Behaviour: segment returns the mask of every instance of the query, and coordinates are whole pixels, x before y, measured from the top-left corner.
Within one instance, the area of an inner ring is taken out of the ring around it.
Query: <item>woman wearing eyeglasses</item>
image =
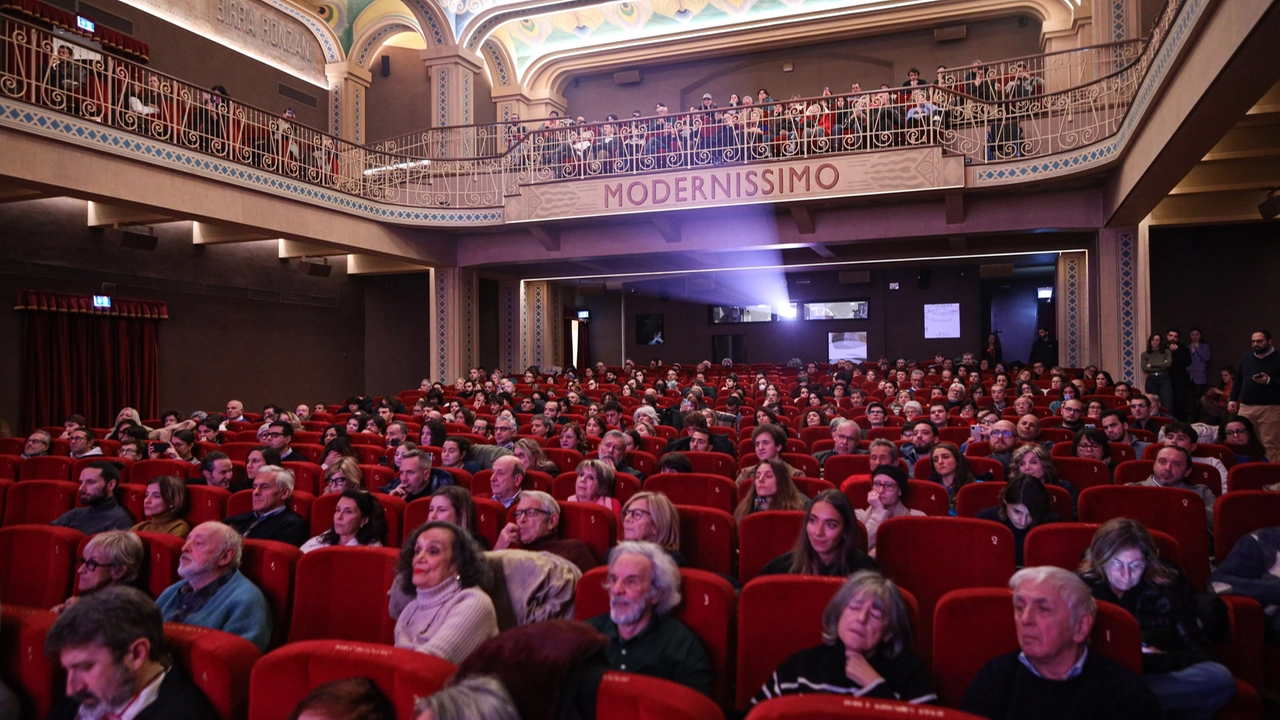
[[[1198,622],[1194,589],[1178,565],[1160,560],[1150,534],[1139,522],[1125,518],[1116,518],[1102,525],[1095,534],[1079,570],[1080,577],[1090,586],[1094,598],[1120,605],[1136,619],[1142,631],[1143,678],[1160,701],[1168,717],[1187,718],[1211,718],[1235,696],[1235,682],[1229,669],[1215,661],[1213,644]]]
[[[77,560],[77,587],[79,595],[67,599],[64,603],[53,608],[53,612],[60,613],[73,605],[78,599],[98,590],[115,585],[133,585],[137,580],[147,553],[139,536],[132,531],[112,530],[92,536],[86,544],[83,556]]]
[[[1248,419],[1238,415],[1229,417],[1222,425],[1218,437],[1218,443],[1223,444],[1230,448],[1235,455],[1236,463],[1253,462],[1267,462],[1267,458],[1265,448],[1257,436],[1252,422]]]
[[[924,516],[924,512],[909,508],[904,502],[909,490],[908,476],[895,464],[877,466],[872,473],[872,487],[868,495],[869,508],[856,510],[856,518],[866,527],[868,538],[868,554],[874,558],[876,554],[876,538],[878,529],[885,520],[892,517],[915,516]]]
[[[627,541],[638,541],[654,543],[662,547],[679,567],[684,567],[687,563],[684,557],[679,553],[680,541],[680,523],[677,509],[664,493],[653,492],[642,492],[634,494],[622,508],[622,540]]]

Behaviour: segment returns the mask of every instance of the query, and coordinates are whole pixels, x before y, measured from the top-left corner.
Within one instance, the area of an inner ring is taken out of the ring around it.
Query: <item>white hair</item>
[[[681,603],[681,578],[679,570],[671,556],[661,547],[654,543],[642,541],[624,541],[615,546],[608,555],[608,563],[611,569],[616,560],[625,555],[634,555],[646,558],[650,562],[651,572],[651,581],[650,598],[654,604],[654,611],[660,615],[665,615]]]
[[[273,475],[276,482],[280,490],[291,494],[295,486],[295,477],[292,471],[280,466],[272,465],[265,465],[257,470],[260,478],[265,472],[269,477]]]
[[[1073,625],[1082,615],[1087,614],[1091,617],[1096,617],[1097,609],[1096,603],[1088,586],[1078,575],[1065,569],[1054,566],[1039,566],[1025,568],[1015,573],[1009,581],[1009,588],[1016,593],[1022,584],[1027,581],[1040,583],[1049,582],[1057,586],[1061,599],[1071,608]]]
[[[537,501],[543,510],[551,515],[560,515],[560,507],[557,501],[550,495],[541,491],[531,490],[527,490],[522,493],[524,498],[528,498]]]

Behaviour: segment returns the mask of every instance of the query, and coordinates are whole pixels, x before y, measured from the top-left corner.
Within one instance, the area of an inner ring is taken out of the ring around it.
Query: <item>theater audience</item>
[[[272,634],[272,617],[264,595],[248,578],[239,572],[242,556],[242,538],[234,528],[217,522],[205,522],[191,531],[183,548],[178,570],[181,580],[164,591],[156,601],[166,622],[177,622],[219,630],[241,636],[265,652]]]
[[[173,476],[160,476],[152,480],[147,486],[143,504],[145,520],[132,527],[133,532],[152,532],[173,535],[185,539],[191,531],[189,523],[180,516],[186,511],[187,493],[185,484],[180,478]]]
[[[1197,493],[1205,505],[1208,527],[1213,528],[1212,517],[1216,497],[1210,489],[1201,485],[1190,485],[1186,482],[1192,477],[1192,459],[1189,451],[1179,445],[1166,445],[1159,450],[1154,462],[1152,475],[1144,481],[1129,483],[1130,486],[1161,487],[1185,489]]]
[[[269,446],[259,445],[251,450],[246,457],[245,469],[246,477],[246,488],[251,488],[259,470],[267,465],[281,467],[281,461],[279,453]]]
[[[913,468],[918,460],[930,457],[934,447],[937,443],[937,428],[928,419],[921,419],[913,422],[909,420],[904,426],[904,437],[908,437],[905,433],[910,432],[909,441],[900,447],[901,458],[906,461],[908,468]]]
[[[1069,570],[1048,566],[1023,569],[1014,574],[1009,584],[1013,592],[1013,619],[1020,649],[988,660],[967,688],[959,709],[992,720],[1036,720],[1042,718],[1072,718],[1096,720],[1159,720],[1164,717],[1160,704],[1142,679],[1115,661],[1089,649],[1088,642],[1098,609],[1087,585]]]
[[[650,542],[662,547],[672,559],[678,567],[683,567],[688,563],[680,553],[680,523],[677,509],[665,494],[657,492],[639,492],[632,496],[622,508],[621,536],[623,541]]]
[[[489,543],[479,532],[476,508],[471,494],[466,488],[455,485],[441,488],[433,493],[429,502],[428,521],[450,522],[469,532],[472,538],[482,550],[489,550]]]
[[[126,530],[132,527],[136,521],[129,512],[118,503],[116,496],[120,475],[117,465],[104,460],[92,462],[80,472],[78,496],[82,507],[74,508],[52,521],[52,525],[72,528],[88,535],[111,530]]]
[[[781,464],[782,472],[789,477],[803,477],[803,471],[788,464],[782,459],[781,454],[785,449],[787,437],[786,431],[781,425],[772,422],[759,425],[751,431],[751,437],[758,464],[748,466],[742,469],[738,475],[736,481],[739,486],[752,482],[756,477],[756,470],[762,464],[768,461],[775,461]]]
[[[1194,587],[1176,564],[1161,561],[1149,532],[1135,520],[1117,518],[1104,523],[1097,531],[1080,567],[1080,575],[1090,588],[1094,598],[1120,605],[1136,619],[1142,631],[1144,680],[1160,702],[1167,716],[1181,718],[1211,718],[1235,696],[1235,680],[1229,669],[1215,661],[1214,645],[1199,623]]]
[[[548,459],[537,441],[529,438],[521,438],[515,442],[512,453],[525,466],[526,470],[534,470],[546,473],[554,477],[560,473],[561,469],[553,462]]]
[[[500,533],[494,546],[495,550],[517,547],[532,551],[549,553],[563,557],[585,572],[599,565],[599,561],[584,542],[579,539],[558,537],[561,531],[560,505],[549,495],[539,491],[523,491],[513,514],[514,522],[509,522]]]
[[[773,698],[802,694],[831,694],[895,700],[916,704],[936,702],[929,670],[913,649],[911,624],[907,607],[896,585],[874,570],[862,570],[849,577],[828,603],[822,617],[823,644],[794,653],[779,665],[770,679],[756,692],[751,701],[752,706]]]
[[[75,459],[104,455],[101,447],[96,444],[94,432],[89,427],[77,427],[66,434],[70,450],[70,456]]]
[[[876,554],[876,540],[878,529],[884,521],[892,517],[917,516],[925,516],[922,511],[909,508],[906,503],[910,488],[908,476],[893,461],[873,468],[871,474],[872,486],[868,493],[869,508],[856,510],[856,519],[865,526],[868,538],[868,554],[873,558]]]
[[[1060,476],[1050,452],[1041,445],[1022,445],[1015,450],[1012,457],[1012,468],[1011,477],[1019,474],[1031,476],[1040,480],[1046,485],[1058,486],[1066,490],[1071,497],[1074,504],[1079,493],[1074,485]]]
[[[360,468],[357,459],[350,457],[343,457],[325,467],[322,473],[322,481],[321,494],[341,493],[347,490],[360,490],[363,486],[363,472]]]
[[[416,448],[406,451],[401,457],[399,474],[396,479],[379,490],[404,499],[406,503],[429,496],[437,489],[455,484],[452,474],[445,470],[432,467],[433,457],[429,452]]]
[[[44,647],[46,656],[60,664],[66,673],[66,698],[58,702],[48,716],[49,720],[86,720],[92,718],[129,718],[133,720],[160,720],[172,718],[187,720],[216,720],[219,716],[187,671],[170,654],[165,643],[162,617],[155,604],[139,590],[127,587],[110,587],[95,594],[92,602],[79,603],[60,614],[49,630]]]
[[[1192,462],[1197,464],[1208,465],[1217,470],[1221,484],[1221,493],[1225,494],[1228,489],[1228,471],[1222,461],[1215,457],[1198,457],[1194,455],[1198,447],[1198,433],[1194,427],[1188,423],[1177,421],[1167,424],[1163,429],[1163,445],[1175,445],[1184,449],[1191,455]]]
[[[301,552],[307,553],[322,547],[337,546],[349,547],[362,546],[380,547],[386,532],[385,512],[382,507],[371,494],[358,489],[347,489],[342,491],[333,513],[333,524],[329,530],[310,539],[301,546]]]
[[[395,645],[436,656],[455,664],[459,663],[484,641],[498,634],[497,616],[492,600],[479,586],[487,582],[489,569],[469,534],[451,523],[434,521],[425,524],[408,535],[400,553],[398,576],[402,591],[414,597],[399,615],[395,630]]]
[[[1235,456],[1235,463],[1256,462],[1267,462],[1266,451],[1256,433],[1252,423],[1249,419],[1237,415],[1228,417],[1219,430],[1217,441],[1231,449]]]
[[[1092,428],[1087,428],[1077,432],[1072,442],[1072,456],[1077,458],[1097,460],[1104,463],[1111,469],[1114,465],[1114,460],[1108,438],[1104,431]]]
[[[855,421],[844,419],[830,422],[831,434],[835,446],[830,450],[825,450],[815,453],[814,457],[818,462],[820,467],[825,468],[825,461],[833,455],[842,455],[865,454],[859,447],[859,442],[861,438],[861,430]],[[829,478],[829,480],[839,480]]]
[[[753,480],[748,492],[735,509],[734,516],[738,522],[752,513],[770,510],[804,510],[808,501],[800,492],[793,481],[788,469],[790,466],[780,459],[766,459],[753,466]]]
[[[23,459],[46,456],[50,454],[52,443],[52,438],[49,433],[41,430],[36,430],[31,433],[24,444],[22,453],[19,455]]]
[[[201,482],[187,481],[192,484],[204,484],[211,487],[216,487],[233,492],[248,488],[234,483],[234,464],[226,454],[220,451],[210,451],[200,462],[200,468]],[[261,453],[257,460],[261,460]]]
[[[330,681],[317,686],[308,693],[289,716],[288,720],[396,720],[395,709],[391,702],[372,680],[364,676]]]
[[[473,475],[480,471],[480,465],[474,461],[466,460],[472,447],[471,442],[465,438],[449,436],[444,441],[441,447],[441,468],[456,469],[463,470]]]
[[[709,696],[712,688],[711,666],[705,650],[697,636],[669,613],[681,602],[681,578],[677,566],[663,549],[653,543],[626,541],[613,548],[609,555],[607,586],[610,603],[609,613],[586,621],[610,640],[605,649],[606,661],[611,669],[652,676],[679,683]]]
[[[615,473],[629,474],[643,482],[644,474],[639,470],[628,465],[625,458],[626,452],[626,437],[623,432],[616,430],[610,430],[604,434],[597,449],[598,456],[601,461],[608,463],[613,467]]]
[[[309,523],[288,507],[294,490],[294,476],[292,472],[281,467],[268,465],[259,469],[252,488],[252,511],[226,518],[224,522],[246,538],[282,541],[295,546],[300,546],[307,540],[309,533]]]
[[[1026,535],[1032,529],[1046,523],[1058,522],[1059,518],[1051,512],[1050,497],[1042,482],[1032,475],[1015,474],[1006,485],[1002,492],[998,506],[981,509],[975,517],[1000,523],[1011,531],[1014,539],[1015,562],[1020,568],[1023,564],[1023,548]]]
[[[875,561],[857,548],[858,532],[855,512],[848,498],[839,490],[829,489],[817,494],[807,510],[803,529],[797,539],[794,549],[772,560],[761,569],[760,575],[787,574],[846,577],[857,570],[877,569]]]
[[[613,511],[621,522],[621,503],[615,496],[616,491],[614,469],[607,463],[601,460],[587,459],[578,464],[575,493],[568,498],[569,502],[595,503]]]
[[[947,490],[951,516],[956,514],[956,498],[960,489],[970,483],[990,481],[992,478],[989,472],[976,477],[971,469],[967,458],[953,443],[940,443],[933,447],[928,457],[931,463],[930,481],[941,484]]]
[[[146,549],[141,539],[133,532],[121,530],[110,530],[90,537],[77,564],[76,582],[79,595],[70,596],[61,604],[51,609],[54,613],[59,614],[76,604],[80,599],[102,589],[117,585],[131,586],[138,580],[140,571],[147,558]]]
[[[517,502],[521,496],[525,473],[524,465],[512,455],[496,458],[493,463],[490,479],[492,499],[502,504],[505,508],[509,508]]]

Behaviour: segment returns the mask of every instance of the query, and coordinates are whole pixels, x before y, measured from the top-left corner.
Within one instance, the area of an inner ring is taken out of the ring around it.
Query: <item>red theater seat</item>
[[[19,455],[0,454],[0,479],[15,481],[19,479],[19,471],[22,460]]]
[[[1012,592],[1006,588],[959,589],[948,593],[939,600],[936,610],[933,646],[934,687],[943,706],[958,706],[968,685],[987,661],[997,656],[1018,650],[1012,607]],[[1137,674],[1141,674],[1141,632],[1134,617],[1118,606],[1104,602],[1098,602],[1098,613],[1092,633],[1091,649],[1124,665]]]
[[[153,460],[149,459],[135,462],[130,469],[127,483],[147,486],[154,478],[164,476],[173,476],[185,479],[191,476],[191,472],[199,473],[198,467],[183,461],[165,459]]]
[[[137,586],[154,598],[170,586],[178,581],[177,568],[185,540],[173,535],[149,532],[138,532],[137,534],[143,542],[146,553],[146,559],[140,573],[140,581]],[[80,541],[75,551],[77,557],[83,557],[86,546],[92,536],[85,536]],[[75,594],[79,594],[78,585],[75,589]]]
[[[1154,464],[1154,460],[1135,460],[1121,463],[1115,467],[1114,476],[1114,485],[1119,486],[1144,481],[1151,477]],[[1213,467],[1198,463],[1192,463],[1192,475],[1187,480],[1188,485],[1204,485],[1213,491],[1215,495],[1219,495],[1221,491],[1221,480],[1220,473]]]
[[[920,619],[916,650],[928,661],[932,640],[932,616],[938,600],[949,591],[962,588],[987,587],[1003,587],[1015,570],[1015,553],[1012,533],[1002,525],[982,520],[942,517],[901,517],[887,519],[878,530],[877,559],[882,572],[913,594],[919,602]]]
[[[551,494],[553,479],[551,475],[544,472],[532,470],[526,470],[522,489],[529,490],[537,490]],[[490,497],[492,493],[491,476],[493,470],[488,469],[480,471],[474,475],[471,489],[473,496]]]
[[[406,504],[402,499],[383,493],[374,492],[373,496],[383,509],[386,522],[386,531],[382,538],[378,539],[385,547],[398,547],[401,540]],[[311,514],[311,532],[313,536],[322,534],[332,528],[334,513],[338,502],[342,497],[339,492],[318,496],[312,505]],[[429,497],[423,499],[429,502]]]
[[[1241,463],[1230,468],[1228,472],[1228,487],[1229,493],[1239,490],[1260,490],[1266,485],[1280,483],[1280,463],[1272,463],[1259,462],[1255,463]]]
[[[690,628],[702,642],[711,661],[713,676],[713,695],[722,707],[730,708],[732,701],[732,665],[735,619],[737,603],[736,592],[729,582],[715,573],[686,568],[681,570],[683,601],[673,612],[673,616]],[[575,619],[584,620],[609,612],[609,594],[604,584],[609,568],[601,566],[585,573],[577,585],[575,604]]]
[[[724,713],[710,700],[698,692],[679,684],[641,675],[611,671],[605,674],[599,687],[596,710],[598,718],[613,720],[720,720]]]
[[[283,467],[293,472],[295,480],[294,489],[316,495],[323,491],[322,482],[323,471],[319,464],[308,462],[291,461],[282,463]]]
[[[73,481],[71,474],[75,462],[71,457],[49,456],[42,456],[22,459],[19,471],[19,478],[24,481],[31,480],[38,480]]]
[[[70,528],[39,525],[22,525],[0,528],[0,595],[6,608],[11,605],[47,609],[63,602],[71,593],[76,566],[77,548],[86,535]]]
[[[1214,515],[1214,532],[1215,552],[1219,562],[1227,556],[1241,537],[1262,528],[1280,524],[1280,493],[1257,490],[1243,490],[1230,492],[1216,500]]]
[[[984,482],[968,484],[957,493],[957,517],[974,518],[981,509],[999,506],[1000,498],[1008,484],[1004,482]],[[1051,511],[1063,521],[1071,521],[1073,517],[1071,496],[1067,490],[1058,486],[1045,486],[1051,500]]]
[[[455,483],[456,484],[470,491],[472,487],[473,478],[471,473],[465,470],[458,468],[438,468],[447,471],[452,475]]]
[[[21,437],[0,437],[0,455],[20,456],[24,452],[26,439]]]
[[[295,452],[303,456],[309,462],[318,464],[323,461],[324,455],[324,447],[318,444],[302,443],[293,443],[290,447]]]
[[[230,442],[222,444],[218,449],[226,455],[232,460],[242,462],[246,461],[248,454],[255,448],[261,444],[256,442]]]
[[[744,586],[738,599],[736,706],[743,709],[781,662],[797,651],[817,645],[822,641],[822,614],[831,598],[844,582],[842,578],[785,575],[759,578]]]
[[[733,480],[736,476],[737,463],[733,457],[725,453],[711,452],[689,452],[680,453],[690,460],[693,467],[694,472],[720,475]]]
[[[721,475],[702,473],[671,473],[654,475],[647,479],[644,485],[646,491],[664,493],[673,504],[713,508],[732,514],[737,502],[737,490],[733,481]]]
[[[676,505],[680,523],[680,551],[690,566],[725,575],[732,575],[733,562],[738,545],[736,525],[732,515],[722,510],[702,507]]]
[[[565,449],[557,447],[545,447],[543,451],[547,458],[564,472],[573,472],[583,460],[583,454],[575,450]]]
[[[596,557],[602,562],[606,559],[609,550],[617,541],[618,527],[617,516],[610,510],[594,503],[560,502],[562,537],[577,539],[586,543]]]
[[[6,601],[0,621],[0,678],[18,696],[22,710],[21,718],[46,718],[56,701],[64,696],[65,680],[59,662],[46,656],[44,652],[45,640],[56,616],[48,610],[11,605]]]
[[[1064,522],[1043,525],[1029,531],[1024,542],[1024,562],[1027,567],[1050,565],[1074,571],[1078,568],[1100,524]],[[1156,530],[1149,530],[1161,558],[1181,564],[1181,549],[1177,540],[1166,533]]]
[[[243,555],[240,571],[262,591],[272,612],[273,628],[271,647],[276,647],[283,643],[288,634],[291,608],[293,604],[296,566],[303,555],[298,548],[283,542],[265,540],[245,539],[243,545]]]
[[[1053,461],[1062,478],[1072,483],[1078,491],[1091,487],[1101,485],[1112,485],[1111,471],[1103,461],[1071,457],[1056,457]]]
[[[394,643],[395,620],[387,613],[387,592],[393,580],[399,553],[398,549],[383,547],[332,547],[315,550],[304,555],[297,563],[292,620],[288,642],[320,639],[349,640],[390,645]]]
[[[8,489],[5,507],[4,526],[24,524],[46,525],[74,507],[78,497],[78,485],[72,482],[45,480],[30,480],[16,483]]]
[[[360,464],[359,467],[362,473],[362,481],[364,490],[375,491],[380,487],[386,486],[396,479],[397,470],[382,465],[372,464]]]
[[[185,487],[188,495],[188,504],[187,511],[184,517],[193,528],[202,523],[212,521],[220,521],[230,515],[225,511],[232,494],[227,490],[220,488],[204,485],[189,485]]]
[[[1138,521],[1150,530],[1162,530],[1178,540],[1182,553],[1182,565],[1190,580],[1200,589],[1204,588],[1209,573],[1208,530],[1204,504],[1199,495],[1189,490],[1158,487],[1100,486],[1082,491],[1079,496],[1079,518],[1081,522],[1102,523],[1117,517],[1127,517]]]
[[[803,530],[805,511],[766,511],[754,513],[743,518],[738,528],[740,548],[738,578],[744,585],[758,576],[761,569],[776,557],[793,549],[799,534]]]
[[[266,655],[254,666],[250,684],[250,705],[249,720],[278,720],[289,716],[297,704],[315,687],[329,681],[354,677],[368,677],[392,700],[398,718],[413,718],[416,699],[439,691],[454,673],[455,666],[434,656],[405,649],[341,640],[312,640],[289,644]]]
[[[164,627],[166,645],[182,665],[188,670],[197,686],[203,691],[222,720],[242,720],[248,716],[250,676],[254,665],[262,656],[254,645],[241,637],[221,631],[179,623],[166,623]]]
[[[926,707],[891,700],[869,699],[836,695],[811,694],[786,696],[766,701],[753,708],[749,716],[751,720],[839,720],[847,718],[871,720],[902,720],[906,718],[928,718],[932,720],[980,720],[979,716],[948,708],[930,706]]]

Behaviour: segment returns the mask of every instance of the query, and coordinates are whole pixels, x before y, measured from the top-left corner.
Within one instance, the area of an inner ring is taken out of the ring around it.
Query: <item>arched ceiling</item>
[[[1039,16],[1047,28],[1069,26],[1080,9],[1079,0],[797,0],[295,0],[323,19],[332,29],[349,54],[357,40],[367,43],[376,28],[387,27],[395,19],[417,28],[430,27],[427,46],[456,45],[476,53],[486,40],[502,46],[521,83],[560,58],[587,58],[643,46],[652,51],[655,45],[711,38],[723,43],[727,36],[751,37],[754,45],[761,29],[812,24],[859,15],[928,17],[937,8],[940,16],[953,15],[959,10],[988,15],[999,6],[1005,13],[1016,8]]]

